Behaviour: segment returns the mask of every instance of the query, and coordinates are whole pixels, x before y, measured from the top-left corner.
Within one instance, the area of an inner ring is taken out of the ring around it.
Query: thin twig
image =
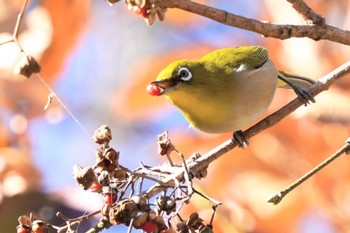
[[[183,166],[184,174],[184,178],[187,184],[187,191],[185,199],[184,199],[186,203],[192,196],[194,192],[193,189],[193,187],[192,178],[185,161],[184,156],[182,153],[178,153],[181,158],[183,162],[182,164]]]
[[[214,206],[218,206],[222,204],[222,203],[204,194],[200,192],[194,188],[193,187],[193,192],[197,194],[205,199],[206,199],[214,204]]]
[[[140,181],[139,182],[139,189],[138,193],[139,195],[142,191],[143,184],[144,178],[141,177]]]
[[[101,213],[101,210],[96,210],[98,211],[95,211],[91,213],[86,214],[76,218],[69,219],[67,220],[71,222],[78,221],[82,221],[87,219],[100,213]]]
[[[168,166],[164,165],[151,167],[151,166],[141,163],[141,167],[138,168],[133,171],[134,173],[141,174],[147,174],[151,176],[155,176],[161,178],[163,178],[181,169],[181,167],[177,166]]]
[[[24,13],[26,9],[28,2],[28,0],[25,0],[22,6],[22,8],[19,14],[18,13],[16,24],[14,29],[13,36],[14,40],[17,40],[18,38],[19,32],[22,22]]]
[[[62,233],[73,232],[71,228],[72,227],[78,226],[81,223],[77,221],[75,222],[73,222],[68,225],[62,226],[63,227],[55,226],[50,224],[49,227],[50,225],[53,229],[57,230],[57,233]]]
[[[127,232],[127,233],[131,233],[132,232],[132,228],[133,224],[135,218],[132,218],[129,224],[129,226]]]
[[[120,191],[120,194],[117,200],[118,201],[120,201],[123,197],[125,195],[126,191],[130,186],[131,185],[132,185],[131,192],[129,192],[133,194],[134,188],[133,190],[134,180],[132,179],[128,179],[127,183],[126,184],[123,189],[123,190]]]
[[[195,2],[187,0],[156,0],[157,4],[162,7],[172,8],[176,8],[196,14],[205,17],[223,24],[239,28],[258,33],[266,37],[271,37],[285,40],[293,37],[304,38],[309,38],[317,41],[320,40],[327,40],[347,45],[350,45],[350,31],[341,29],[327,24],[300,25],[278,24],[273,24],[269,22],[256,20],[257,19],[248,18],[231,13]]]
[[[17,44],[20,49],[20,52],[24,52],[24,51],[21,45],[18,41],[19,31],[22,24],[23,16],[27,6],[28,2],[28,0],[25,0],[23,4],[20,12],[17,17],[16,25],[15,26],[14,31],[11,38],[5,41],[1,42],[0,41],[0,46],[5,45],[3,44],[11,43],[13,42]]]
[[[66,225],[62,227],[59,227],[57,230],[59,233],[64,232],[72,232],[71,226],[72,227],[76,225],[79,225],[81,221],[82,220],[75,220],[67,218],[63,213],[59,212],[58,213],[57,211],[56,216],[62,218],[66,223]],[[56,229],[56,227],[55,226],[51,226],[54,227]],[[79,218],[81,218],[80,216]]]
[[[5,44],[14,42],[14,40],[15,39],[11,38],[5,41],[0,42],[0,46],[5,45]]]
[[[35,73],[36,76],[39,80],[50,92],[53,98],[54,96],[55,98],[58,102],[69,115],[76,123],[81,129],[88,137],[88,138],[92,138],[92,136],[88,131],[77,118],[73,113],[61,99],[56,93],[44,79],[39,73]]]
[[[219,205],[214,205],[212,206],[213,212],[213,213],[211,217],[210,223],[207,225],[211,228],[213,228],[213,224],[212,224],[214,220],[214,215],[215,217],[216,210]]]
[[[311,170],[303,176],[290,185],[285,189],[272,195],[272,196],[266,201],[276,205],[277,204],[289,193],[304,182],[305,181],[318,172],[337,158],[341,155],[345,153],[348,153],[350,149],[350,144],[348,141],[345,145],[327,159]]]
[[[72,231],[71,227],[77,225],[81,223],[81,221],[85,220],[98,214],[101,213],[101,210],[100,210],[87,214],[81,216],[76,218],[72,218],[70,219],[66,217],[63,213],[59,212],[56,213],[56,216],[62,218],[66,223],[66,225],[61,227],[59,227],[51,225],[51,226],[59,232],[65,232],[68,230]],[[93,232],[95,232],[94,230]]]
[[[121,169],[125,170],[126,171],[131,174],[131,175],[136,177],[137,179],[141,177],[142,178],[148,179],[153,181],[162,185],[165,185],[162,181],[150,176],[146,174],[135,172],[134,172],[127,168],[121,165],[119,165]]]

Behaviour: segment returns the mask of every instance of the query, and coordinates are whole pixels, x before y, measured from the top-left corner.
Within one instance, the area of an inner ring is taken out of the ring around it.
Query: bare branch
[[[13,37],[16,41],[18,38],[19,30],[22,22],[23,16],[27,6],[28,2],[28,0],[25,0],[22,6],[22,8],[19,14],[18,15],[17,21],[16,24],[13,34]]]
[[[157,4],[162,7],[181,9],[213,20],[227,25],[255,32],[267,37],[271,37],[281,39],[286,39],[294,37],[300,38],[305,37],[312,39],[316,41],[321,40],[327,40],[347,45],[350,45],[350,31],[345,30],[334,27],[327,24],[299,25],[274,24],[267,22],[236,15],[231,13],[198,3],[186,0],[156,0]],[[310,17],[317,22],[319,22],[311,9],[305,4],[301,4],[301,1],[296,1],[290,0],[290,2],[295,2],[295,8],[301,11],[301,13],[309,18]]]
[[[302,0],[287,0],[288,2],[292,4],[293,8],[297,11],[303,16],[305,20],[310,20],[313,24],[320,25],[324,25],[325,23],[325,18],[324,18],[320,15],[316,13]]]
[[[19,30],[21,26],[23,18],[23,16],[25,12],[28,2],[28,0],[25,0],[22,6],[20,13],[18,14],[16,23],[13,34],[11,38],[5,41],[0,42],[0,46],[5,44],[15,42],[19,47],[21,52],[24,52],[22,47],[20,43],[18,41]]]
[[[345,154],[349,153],[350,147],[349,139],[341,148],[327,159],[311,170],[293,183],[283,190],[272,195],[272,196],[266,201],[276,205],[289,193],[304,182],[336,159],[343,154]]]

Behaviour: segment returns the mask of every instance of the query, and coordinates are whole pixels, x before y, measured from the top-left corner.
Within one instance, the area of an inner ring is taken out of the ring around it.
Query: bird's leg
[[[314,103],[316,102],[313,96],[306,90],[292,83],[287,79],[280,75],[278,75],[278,78],[289,85],[294,91],[297,95],[304,103],[305,107],[306,106],[310,103],[310,100],[313,104]]]
[[[232,138],[235,143],[239,146],[237,147],[244,148],[245,148],[249,146],[249,142],[248,139],[241,130],[240,130],[233,132],[233,138]]]

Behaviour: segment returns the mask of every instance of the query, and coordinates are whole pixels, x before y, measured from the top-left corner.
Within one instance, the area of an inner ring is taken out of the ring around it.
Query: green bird
[[[277,69],[269,58],[268,50],[259,46],[244,46],[235,48],[227,48],[216,50],[196,60],[184,60],[174,61],[161,71],[155,81],[148,85],[147,90],[149,94],[158,96],[164,95],[170,103],[178,107],[184,116],[193,127],[205,132],[210,133],[241,132],[240,130],[254,123],[266,112],[272,101],[277,87],[288,88],[292,88],[296,93],[305,103],[314,102],[313,98],[305,89],[314,84],[314,81],[303,77],[293,75]],[[236,134],[234,138],[238,138],[239,134]]]

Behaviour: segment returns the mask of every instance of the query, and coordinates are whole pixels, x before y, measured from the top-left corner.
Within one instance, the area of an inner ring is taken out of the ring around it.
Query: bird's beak
[[[157,81],[152,82],[151,84],[153,84],[160,88],[162,91],[157,95],[159,96],[164,94],[174,89],[177,85],[177,84],[181,82],[181,80],[176,77],[175,78],[171,78]]]

